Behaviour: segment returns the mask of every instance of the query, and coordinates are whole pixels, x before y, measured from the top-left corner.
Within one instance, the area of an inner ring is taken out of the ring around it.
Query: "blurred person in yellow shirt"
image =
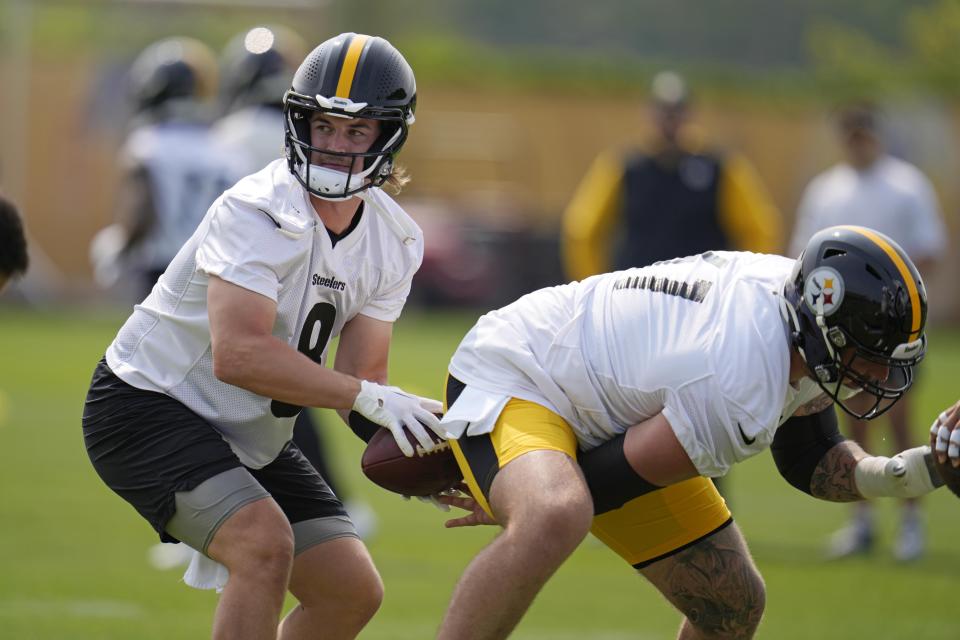
[[[656,135],[646,149],[601,153],[583,179],[564,213],[562,246],[567,277],[577,280],[606,271],[646,266],[657,261],[722,249],[775,253],[780,251],[783,225],[780,214],[750,163],[738,154],[708,149],[690,133],[691,99],[685,80],[673,71],[657,73],[651,85],[651,115]]]

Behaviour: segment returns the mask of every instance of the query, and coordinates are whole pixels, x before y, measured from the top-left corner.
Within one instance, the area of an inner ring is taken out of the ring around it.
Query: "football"
[[[936,455],[932,455],[933,463],[940,477],[948,488],[956,495],[960,498],[960,468],[954,467],[950,463],[949,458],[943,463],[938,462]]]
[[[402,453],[390,431],[381,427],[368,442],[361,459],[361,467],[366,477],[379,486],[390,491],[407,496],[430,496],[450,488],[462,481],[463,477],[449,443],[430,433],[431,437],[440,444],[432,451],[426,454],[410,433],[405,432],[416,453],[413,457],[407,457]]]

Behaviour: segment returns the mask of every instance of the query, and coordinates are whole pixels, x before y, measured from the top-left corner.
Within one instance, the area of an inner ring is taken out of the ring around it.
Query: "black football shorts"
[[[215,501],[225,503],[215,520],[207,523],[209,530],[184,541],[203,551],[218,526],[238,508],[257,499],[273,497],[294,527],[299,552],[303,548],[298,531],[305,531],[314,543],[342,535],[356,535],[342,504],[295,444],[289,443],[271,463],[260,469],[246,468],[213,426],[176,399],[161,393],[136,388],[119,379],[102,359],[95,370],[85,404],[82,423],[86,449],[96,471],[107,486],[132,505],[151,525],[165,542],[179,541],[166,529],[178,506],[196,504],[183,497],[204,483],[204,491],[220,491]],[[199,513],[190,515],[193,520],[202,520],[208,516]]]

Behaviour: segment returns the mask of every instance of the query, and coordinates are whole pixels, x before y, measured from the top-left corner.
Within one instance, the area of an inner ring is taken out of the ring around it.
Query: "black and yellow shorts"
[[[732,522],[732,517],[724,501],[710,479],[699,477],[651,492],[628,501],[621,506],[595,515],[591,531],[597,538],[637,569],[669,556],[722,529]],[[537,450],[556,450],[577,458],[577,438],[567,422],[553,411],[533,402],[513,398],[505,405],[491,433],[475,436],[464,436],[450,443],[472,494],[490,515],[488,497],[493,480],[500,468],[524,453]],[[446,395],[447,406],[451,405],[463,390],[464,384],[450,375],[447,382]]]

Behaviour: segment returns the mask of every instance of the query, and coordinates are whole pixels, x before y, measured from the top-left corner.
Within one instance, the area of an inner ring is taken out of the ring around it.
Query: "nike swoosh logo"
[[[748,438],[738,421],[738,429],[741,437],[744,443],[748,446],[752,445],[756,441],[756,437],[752,438]]]

